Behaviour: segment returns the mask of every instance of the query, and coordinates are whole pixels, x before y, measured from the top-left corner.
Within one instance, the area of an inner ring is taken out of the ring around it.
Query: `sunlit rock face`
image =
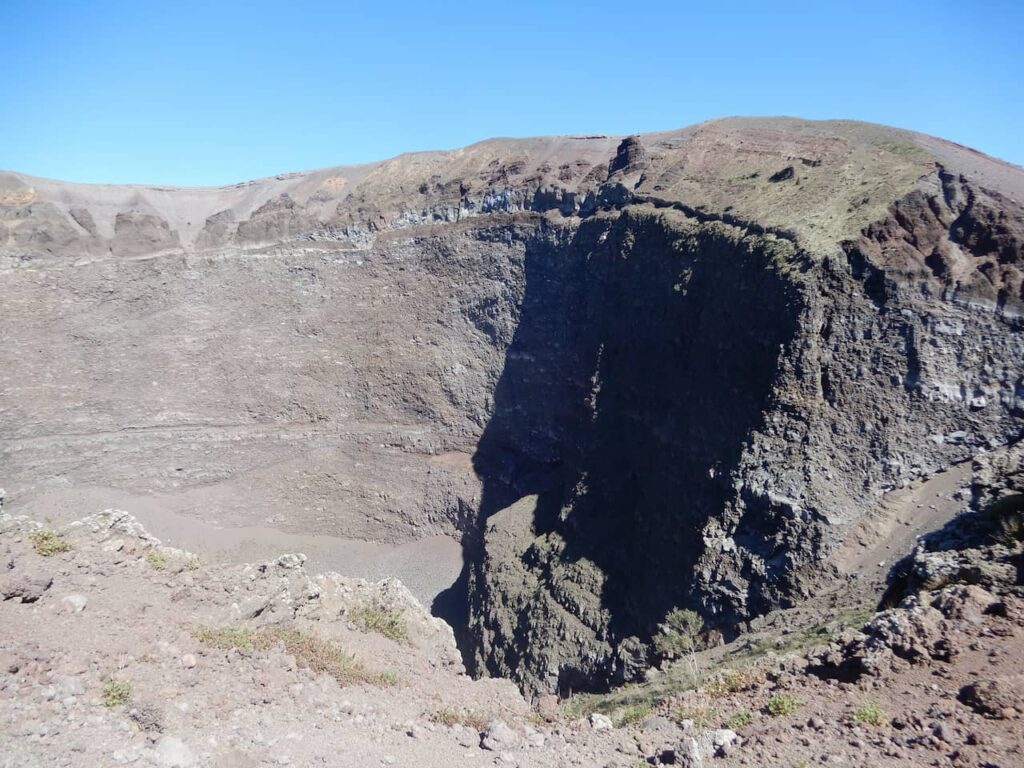
[[[736,119],[650,136],[492,140],[455,151],[403,156],[381,163],[286,175],[218,189],[83,186],[0,173],[0,258],[5,296],[0,364],[0,426],[8,503],[46,514],[79,499],[123,495],[146,499],[188,519],[400,544],[441,534],[462,542],[462,576],[434,604],[455,626],[464,653],[477,672],[511,677],[527,690],[596,687],[638,676],[649,666],[651,638],[670,609],[691,608],[726,636],[752,617],[820,590],[833,575],[831,558],[851,524],[874,508],[881,493],[1019,437],[1024,419],[1024,345],[1021,332],[1024,171],[931,137],[858,123]]]

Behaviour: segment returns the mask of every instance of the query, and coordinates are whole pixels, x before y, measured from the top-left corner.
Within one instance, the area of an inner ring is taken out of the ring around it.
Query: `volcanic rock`
[[[840,575],[847,534],[883,511],[884,496],[1018,440],[1024,429],[1024,171],[939,139],[865,123],[779,119],[726,119],[656,135],[491,140],[456,151],[406,155],[383,162],[280,176],[217,189],[90,186],[0,172],[0,268],[4,277],[4,345],[0,347],[2,455],[9,504],[40,519],[80,507],[139,506],[203,541],[243,530],[404,546],[449,536],[462,546],[435,608],[455,625],[473,673],[509,676],[531,693],[597,687],[642,677],[658,657],[656,637],[675,610],[695,610],[711,636],[730,638],[757,617],[808,598]],[[922,552],[922,575],[962,574],[972,566],[937,549]],[[1009,549],[985,565],[976,583],[991,591],[1012,576],[1014,552]],[[276,621],[292,609],[240,599],[254,621]],[[928,531],[948,506],[931,502],[905,518]],[[901,638],[929,632],[935,609],[922,607],[921,627],[892,629]],[[437,582],[435,559],[426,557],[424,581]]]

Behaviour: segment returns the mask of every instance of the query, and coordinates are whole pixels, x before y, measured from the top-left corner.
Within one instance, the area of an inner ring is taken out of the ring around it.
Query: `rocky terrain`
[[[376,765],[615,766],[879,765],[1014,766],[1024,757],[1024,678],[1018,664],[1024,649],[1024,451],[1019,447],[982,456],[959,489],[960,513],[942,529],[933,532],[896,566],[886,609],[848,611],[852,596],[871,597],[856,582],[819,595],[815,605],[767,614],[738,641],[702,651],[693,643],[678,661],[646,670],[646,681],[603,696],[539,697],[528,703],[510,681],[467,677],[450,626],[431,616],[398,581],[373,582],[308,572],[303,555],[290,554],[261,565],[209,565],[154,538],[129,514],[111,509],[55,529],[7,513],[0,520],[0,766],[109,765],[167,766]]]
[[[1024,171],[939,139],[869,124],[779,119],[725,119],[659,135],[496,139],[455,151],[407,155],[377,164],[286,175],[219,189],[86,186],[0,173],[0,257],[4,302],[0,374],[0,447],[8,511],[58,526],[106,508],[128,509],[164,540],[215,561],[269,558],[277,535],[311,543],[316,569],[363,576],[389,557],[395,574],[454,627],[469,673],[509,678],[528,695],[599,689],[644,677],[662,658],[656,641],[672,612],[695,611],[706,637],[732,641],[773,611],[797,607],[866,572],[866,554],[894,546],[878,565],[957,513],[957,500],[908,507],[902,495],[1019,439],[1024,425],[1024,271]]]

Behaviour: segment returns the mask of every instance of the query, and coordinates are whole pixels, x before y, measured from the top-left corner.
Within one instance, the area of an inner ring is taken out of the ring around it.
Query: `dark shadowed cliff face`
[[[465,650],[479,672],[513,677],[524,689],[600,686],[638,676],[650,665],[650,638],[672,608],[690,608],[727,636],[764,611],[799,601],[849,569],[840,548],[851,526],[877,509],[882,494],[1020,436],[1024,429],[1024,263],[1024,171],[931,137],[860,123],[738,118],[640,137],[564,137],[489,141],[451,152],[422,153],[364,166],[291,174],[215,190],[83,186],[0,173],[0,265],[5,299],[0,367],[0,456],[9,503],[43,519],[83,503],[170,509],[185,519],[401,543],[443,533],[463,541],[464,576],[435,606],[464,627]]]
[[[670,609],[690,607],[727,634],[751,617],[811,594],[837,572],[831,557],[847,524],[872,507],[879,494],[981,451],[1019,438],[1024,424],[1024,340],[1021,317],[1007,310],[1006,287],[993,286],[980,296],[976,277],[953,293],[933,276],[876,268],[865,254],[881,224],[846,246],[851,257],[815,258],[787,239],[644,204],[589,216],[571,233],[543,228],[527,243],[521,316],[495,394],[494,413],[479,442],[474,464],[484,481],[479,533],[468,548],[471,630],[480,669],[516,679],[527,688],[575,688],[618,682],[642,674],[649,662],[649,642]],[[933,245],[985,263],[1015,254],[1018,241],[976,236],[996,251],[961,249],[932,227]],[[934,217],[934,206],[924,197],[898,204],[903,220]]]
[[[529,537],[503,561],[488,546],[471,577],[472,606],[484,664],[493,674],[537,674],[536,663],[560,664],[538,639],[540,611],[548,616],[553,637],[578,621],[599,647],[649,635],[672,607],[694,603],[693,569],[704,548],[698,531],[730,498],[730,478],[750,434],[761,426],[783,349],[794,337],[803,302],[800,291],[794,246],[772,236],[748,236],[724,224],[699,224],[678,214],[642,207],[588,219],[571,236],[553,237],[543,229],[527,248],[524,298],[519,324],[495,393],[494,414],[480,440],[474,463],[484,480],[481,521],[524,496],[537,494]],[[607,652],[585,663],[586,647],[580,647],[581,660],[564,665],[563,684],[630,673]],[[503,569],[526,572],[519,584],[504,577]],[[509,599],[522,616],[508,616]],[[582,637],[559,639],[570,646]]]

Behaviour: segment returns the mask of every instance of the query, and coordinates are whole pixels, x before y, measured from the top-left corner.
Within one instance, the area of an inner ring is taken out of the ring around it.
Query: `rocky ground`
[[[302,555],[286,555],[260,566],[224,566],[202,563],[189,553],[164,546],[127,513],[109,509],[56,530],[10,514],[0,518],[0,736],[5,745],[0,766],[125,765],[188,766],[311,765],[425,765],[614,766],[715,764],[725,766],[889,765],[1016,766],[1024,759],[1024,607],[1020,449],[974,464],[971,505],[921,542],[891,573],[888,610],[864,609],[866,582],[833,594],[830,609],[807,606],[767,617],[734,643],[693,652],[648,674],[648,682],[601,695],[543,696],[528,703],[509,681],[467,678],[450,627],[430,615],[398,581],[370,582],[308,572]]]
[[[0,705],[4,766],[83,765],[442,765],[474,759],[482,764],[500,753],[481,749],[478,731],[457,725],[465,712],[486,722],[497,717],[523,730],[530,723],[529,709],[508,681],[473,681],[465,676],[448,626],[426,613],[398,581],[374,583],[307,574],[300,556],[285,556],[263,566],[222,567],[199,564],[183,551],[163,547],[125,513],[109,511],[86,518],[63,529],[51,555],[44,557],[32,540],[41,527],[9,516],[2,521],[2,697]],[[528,746],[526,731],[509,741],[517,754]],[[293,631],[296,636],[274,635],[267,627]]]

